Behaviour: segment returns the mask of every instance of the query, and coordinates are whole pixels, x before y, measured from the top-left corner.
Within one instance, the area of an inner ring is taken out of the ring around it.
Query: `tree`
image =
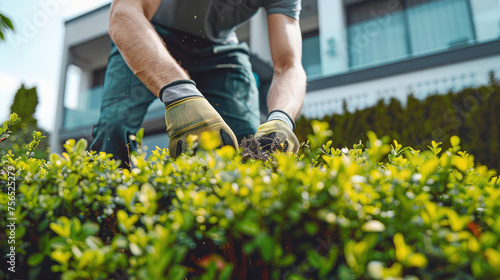
[[[38,104],[38,99],[36,87],[28,89],[22,84],[21,87],[15,95],[11,108],[10,112],[13,113],[13,112],[17,113],[20,118],[22,118],[22,128],[33,127],[37,127],[37,121],[34,116],[36,111],[36,107]],[[18,129],[14,130],[14,132]]]

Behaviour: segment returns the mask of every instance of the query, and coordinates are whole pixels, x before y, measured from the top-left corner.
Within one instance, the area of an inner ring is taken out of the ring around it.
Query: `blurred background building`
[[[373,105],[380,99],[398,98],[404,104],[408,95],[413,94],[418,98],[424,98],[428,95],[458,90],[487,83],[489,71],[500,75],[500,0],[302,0],[301,26],[303,35],[303,64],[308,76],[308,89],[302,113],[306,117],[315,118],[334,113],[342,113],[344,99],[350,111]],[[59,152],[66,139],[83,137],[91,140],[90,130],[99,117],[101,92],[104,81],[104,74],[110,47],[110,39],[107,33],[110,6],[108,5],[67,21],[65,25],[64,53],[58,102],[55,131],[51,140],[51,146],[54,152]],[[255,17],[236,31],[240,40],[248,42],[252,52],[251,60],[261,93],[261,114],[266,115],[265,98],[272,76],[272,66],[268,44],[266,16],[264,11],[260,11]],[[148,147],[166,146],[168,138],[165,132],[164,115],[164,106],[158,99],[150,107],[143,126],[146,132],[145,143]]]

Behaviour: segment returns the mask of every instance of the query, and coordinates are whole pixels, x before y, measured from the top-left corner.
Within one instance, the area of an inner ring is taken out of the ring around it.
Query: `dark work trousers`
[[[239,141],[248,136],[255,133],[260,122],[259,117],[259,97],[249,58],[249,51],[247,43],[217,44],[201,38],[156,26],[156,30],[165,42],[170,53],[189,74],[196,83],[199,90],[219,113],[235,134]],[[124,60],[115,44],[112,42],[110,55],[106,71],[102,94],[101,113],[99,119],[92,132],[94,138],[90,146],[90,150],[107,152],[113,154],[114,158],[122,161],[121,167],[126,167],[125,162],[128,162],[127,144],[130,150],[136,150],[136,142],[129,139],[129,135],[135,135],[141,126],[149,106],[156,98],[147,88],[133,73]],[[168,142],[163,145],[168,148]]]

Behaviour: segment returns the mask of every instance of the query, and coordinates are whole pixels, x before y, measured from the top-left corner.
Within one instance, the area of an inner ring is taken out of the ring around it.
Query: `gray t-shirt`
[[[240,25],[244,23],[252,17],[260,7],[264,7],[268,14],[284,14],[298,20],[301,8],[301,0],[162,0],[159,8],[152,20],[153,24],[199,36],[217,43],[238,42],[234,30]]]

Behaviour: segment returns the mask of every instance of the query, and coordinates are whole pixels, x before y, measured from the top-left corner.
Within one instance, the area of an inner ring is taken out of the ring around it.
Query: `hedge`
[[[275,152],[267,161],[249,159],[245,161],[240,153],[229,147],[212,150],[220,144],[208,135],[203,135],[196,155],[170,159],[165,149],[156,148],[147,159],[142,146],[142,130],[136,137],[140,150],[131,154],[132,170],[118,168],[119,164],[109,154],[86,152],[86,140],[67,140],[63,155],[51,154],[48,161],[31,157],[29,153],[19,157],[9,154],[1,158],[0,192],[0,247],[4,257],[0,263],[2,279],[247,279],[496,279],[500,277],[500,181],[495,172],[482,165],[475,165],[473,156],[462,150],[460,138],[452,136],[449,149],[441,149],[441,143],[431,142],[428,149],[418,151],[369,131],[367,145],[357,144],[350,149],[331,148],[331,133],[326,122],[312,121],[312,132],[296,157]],[[17,120],[13,114],[0,133],[5,132]],[[14,234],[7,225],[12,222],[7,218],[16,218]],[[36,147],[40,137],[35,133],[31,148]],[[11,257],[17,273],[9,272]],[[12,210],[5,208],[11,201]]]
[[[338,115],[325,116],[322,120],[328,122],[333,131],[333,147],[351,147],[352,143],[363,142],[367,141],[366,131],[373,131],[378,135],[387,135],[404,145],[411,146],[416,149],[424,149],[433,140],[446,143],[444,148],[449,148],[448,139],[455,134],[462,139],[464,149],[476,156],[476,161],[500,171],[500,110],[500,85],[491,72],[489,85],[476,88],[467,88],[457,93],[449,92],[445,95],[432,95],[423,100],[417,99],[411,94],[404,106],[396,98],[391,98],[387,104],[381,99],[375,106],[349,113],[344,102],[344,114]],[[309,119],[302,117],[297,122],[296,132],[300,140],[305,141],[308,134],[312,132]]]

